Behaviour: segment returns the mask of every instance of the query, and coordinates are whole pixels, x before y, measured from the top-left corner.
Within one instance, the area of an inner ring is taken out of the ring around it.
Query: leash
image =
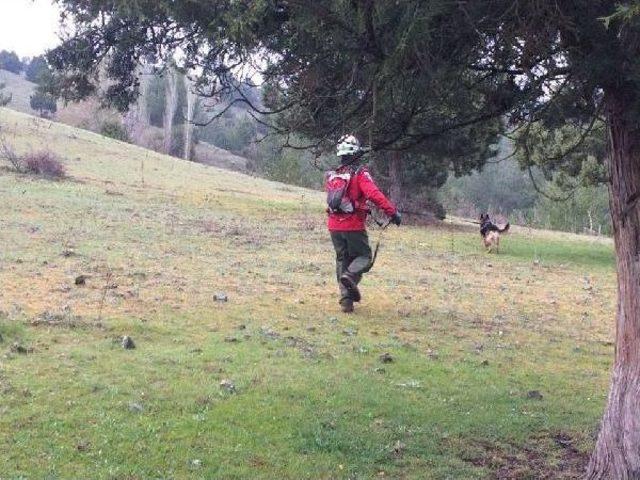
[[[391,220],[389,220],[385,223],[377,221],[379,220],[374,219],[375,223],[382,227],[376,243],[373,256],[369,268],[369,270],[374,266],[384,234],[387,228],[391,224]]]

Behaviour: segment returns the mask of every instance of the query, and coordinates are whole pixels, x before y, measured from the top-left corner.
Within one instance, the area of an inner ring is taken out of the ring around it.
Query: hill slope
[[[94,97],[80,102],[63,105],[58,104],[58,110],[55,116],[56,121],[72,126],[96,132],[100,131],[105,122],[116,123],[121,123],[121,115],[113,109],[104,108]],[[30,97],[36,89],[36,85],[21,76],[5,70],[0,69],[0,84],[4,82],[5,86],[2,94],[12,94],[12,100],[6,108],[34,115],[38,114],[30,108]],[[200,163],[237,171],[247,171],[247,159],[206,142],[200,141],[195,147],[195,160]],[[162,150],[162,140],[163,132],[161,128],[149,126],[144,135],[143,146],[152,147],[157,150]]]
[[[3,94],[12,94],[12,99],[7,107],[24,113],[35,114],[35,113],[30,106],[30,98],[37,86],[20,75],[10,72],[6,70],[0,69],[0,84],[4,83],[5,87],[3,90]]]
[[[321,194],[164,156],[80,130],[0,108],[0,133],[20,150],[48,148],[62,157],[71,177],[57,183],[0,170],[0,336],[0,478],[8,478],[434,478],[574,478],[583,466],[603,407],[609,375],[615,284],[611,243],[590,238],[518,229],[503,239],[503,254],[489,257],[481,251],[476,228],[459,224],[427,229],[407,227],[387,230],[377,264],[363,283],[363,302],[352,317],[338,314],[331,244],[325,231]],[[131,335],[138,348],[125,351],[118,341],[122,335]],[[74,284],[79,274],[87,276],[85,285]],[[382,353],[390,353],[392,362],[381,363]]]

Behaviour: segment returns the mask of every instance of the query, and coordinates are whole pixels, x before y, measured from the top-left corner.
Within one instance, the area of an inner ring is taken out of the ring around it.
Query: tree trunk
[[[151,67],[145,64],[139,67],[137,74],[140,83],[139,88],[139,95],[134,105],[132,105],[124,117],[124,122],[125,128],[132,142],[139,145],[144,137],[144,134],[150,123],[147,105],[147,101],[151,72]]]
[[[194,115],[197,98],[192,88],[192,82],[186,74],[184,77],[184,83],[186,94],[187,111],[184,126],[184,151],[183,158],[186,160],[190,160],[192,155],[192,144],[194,125]]]
[[[609,169],[610,175],[610,205],[613,227],[617,263],[618,301],[616,317],[616,350],[610,390],[597,441],[588,469],[586,478],[590,480],[601,479],[640,479],[640,210],[637,201],[640,194],[640,132],[632,118],[625,110],[626,106],[633,103],[619,92],[607,92],[605,97],[610,139]]]
[[[170,66],[167,71],[165,94],[165,108],[163,120],[163,145],[164,153],[171,156],[173,148],[173,120],[177,107],[177,82],[176,73]]]

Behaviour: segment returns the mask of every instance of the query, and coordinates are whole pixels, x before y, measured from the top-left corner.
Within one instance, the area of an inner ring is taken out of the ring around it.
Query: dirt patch
[[[492,472],[487,478],[498,480],[567,480],[580,478],[584,475],[589,459],[589,454],[578,449],[570,435],[563,432],[556,432],[544,437],[537,438],[524,445],[498,445],[487,442],[481,442],[477,445],[482,452],[464,460],[478,467],[484,467]]]

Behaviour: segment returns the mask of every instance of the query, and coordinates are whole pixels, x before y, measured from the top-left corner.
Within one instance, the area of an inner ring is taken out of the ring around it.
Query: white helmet
[[[353,155],[361,151],[361,147],[360,143],[354,135],[348,134],[342,136],[339,140],[337,146],[337,156]]]

